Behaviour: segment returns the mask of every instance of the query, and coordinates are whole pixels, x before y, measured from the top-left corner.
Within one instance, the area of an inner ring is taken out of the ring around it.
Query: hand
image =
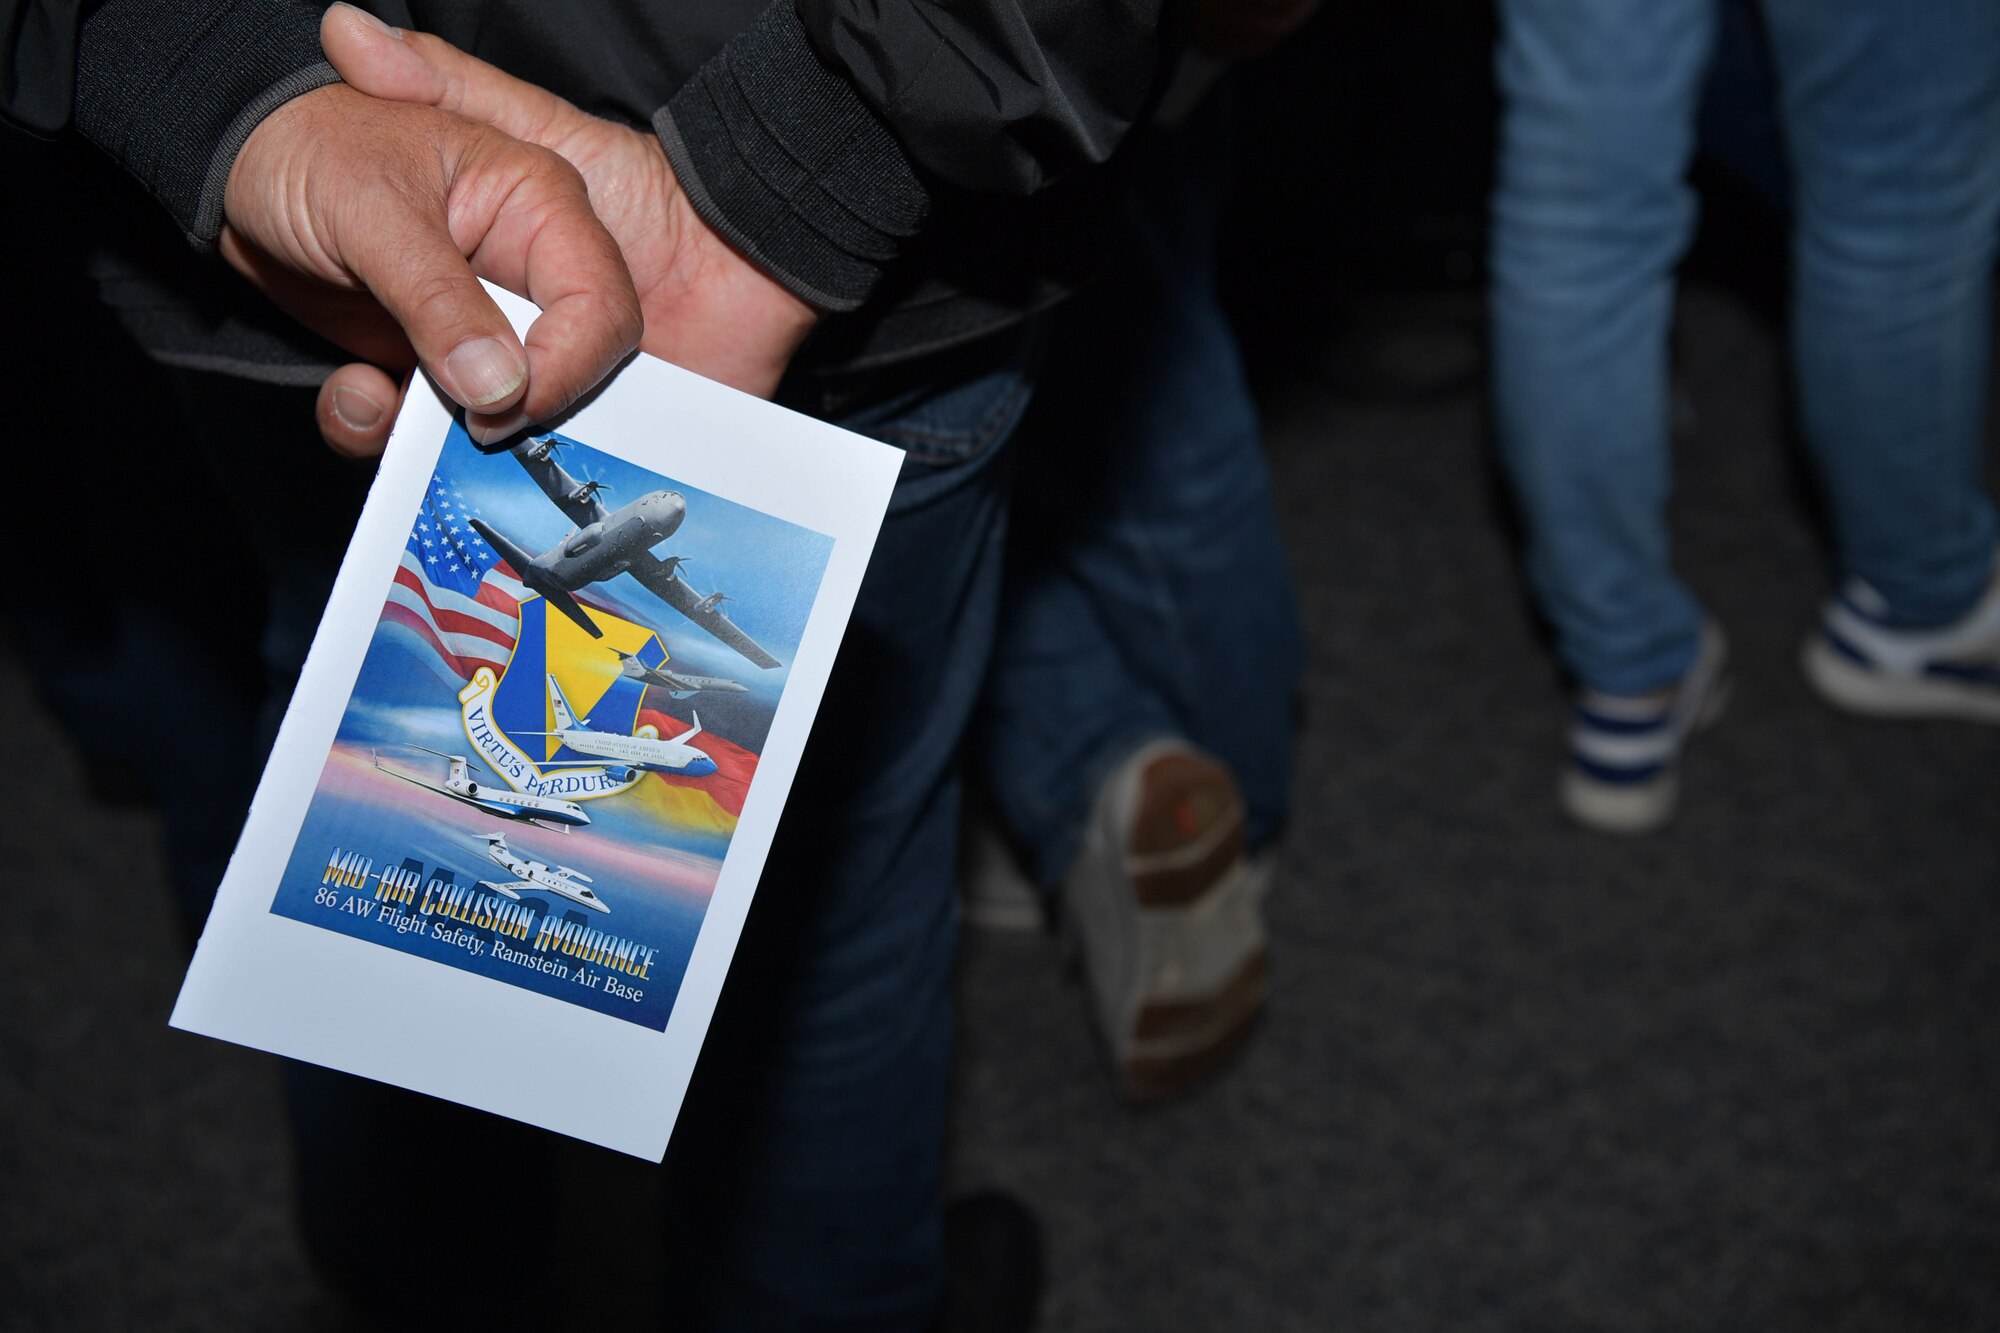
[[[392,29],[347,5],[334,5],[322,23],[321,37],[328,58],[352,88],[383,99],[448,112],[557,153],[580,171],[593,206],[623,252],[644,314],[642,350],[750,393],[768,397],[818,315],[715,234],[690,207],[656,137],[586,114],[562,98],[510,76],[430,35]],[[344,367],[329,384],[364,384],[379,392],[388,378],[370,367]]]
[[[634,347],[642,326],[637,298],[615,243],[592,213],[582,181],[561,157],[437,109],[386,103],[332,84],[285,103],[253,131],[233,165],[226,188],[221,251],[226,259],[303,322],[352,351],[401,369],[419,361],[468,412],[467,428],[481,439],[495,438],[560,411],[593,385]],[[343,394],[332,384],[319,399],[322,428],[375,409],[375,451],[386,436],[393,394]],[[474,275],[524,293],[544,310],[522,343]],[[338,446],[355,438],[343,428],[325,432]]]

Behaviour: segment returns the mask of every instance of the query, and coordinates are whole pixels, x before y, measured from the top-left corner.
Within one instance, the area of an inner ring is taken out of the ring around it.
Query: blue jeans
[[[1189,739],[1227,762],[1243,788],[1252,848],[1271,839],[1287,807],[1303,636],[1275,518],[1255,407],[1215,291],[1215,227],[1226,174],[1227,123],[1214,99],[1189,125],[1134,145],[1134,190],[1121,233],[1125,247],[1109,273],[1058,313],[1040,390],[1017,443],[1017,485],[997,646],[975,736],[974,769],[1040,885],[1057,886],[1078,849],[1098,785],[1137,744],[1162,735]]]
[[[617,1189],[660,1193],[669,1219],[667,1296],[676,1327],[768,1333],[790,1330],[917,1331],[935,1311],[942,1276],[941,1195],[956,915],[955,866],[959,750],[993,644],[1010,476],[1008,442],[1032,395],[1038,322],[918,367],[790,393],[787,403],[905,448],[908,456],[662,1171],[449,1104],[306,1065],[286,1065],[305,1236],[320,1271],[382,1317],[433,1327],[537,1328],[553,1323],[554,1283],[439,1283],[381,1259],[383,1229],[421,1239],[433,1271],[486,1271],[496,1237],[547,1233],[565,1175],[620,1172]],[[184,375],[195,433],[250,490],[250,513],[288,515],[292,449],[322,465],[307,393]],[[335,521],[309,543],[261,524],[273,604],[264,642],[280,713],[351,527],[353,508],[325,505]],[[447,1143],[454,1160],[507,1162],[504,1197],[436,1171],[411,1172],[403,1147]]]
[[[1530,584],[1555,627],[1558,651],[1581,685],[1616,693],[1639,693],[1675,682],[1692,662],[1701,608],[1670,566],[1664,511],[1668,490],[1667,336],[1674,270],[1694,228],[1695,202],[1686,181],[1698,95],[1717,29],[1716,0],[1503,0],[1499,77],[1506,104],[1493,216],[1491,307],[1496,425],[1501,456],[1525,513]],[[1906,624],[1943,624],[1971,607],[1992,572],[1996,526],[1980,449],[1996,224],[2000,224],[2000,7],[1985,0],[1886,5],[1877,0],[1764,0],[1794,181],[1792,350],[1804,433],[1826,494],[1840,572],[1866,580]]]

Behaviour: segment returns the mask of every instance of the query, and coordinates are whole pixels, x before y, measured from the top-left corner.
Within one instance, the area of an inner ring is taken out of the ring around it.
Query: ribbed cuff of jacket
[[[897,141],[849,84],[817,57],[789,0],[775,0],[751,27],[734,36],[654,117],[654,125],[689,203],[707,224],[793,294],[824,312],[850,311],[864,301],[887,265],[923,223],[930,197]]]
[[[77,129],[137,178],[176,220],[194,245],[212,246],[222,227],[225,187],[237,153],[259,123],[282,103],[339,79],[322,55],[317,7],[278,0],[217,0],[167,7],[154,0],[110,0],[86,21],[80,41],[75,121]]]

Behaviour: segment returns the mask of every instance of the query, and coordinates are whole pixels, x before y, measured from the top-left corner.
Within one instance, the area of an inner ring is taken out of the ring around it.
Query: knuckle
[[[635,292],[627,284],[624,289],[616,294],[614,316],[621,348],[628,351],[638,346],[643,339],[645,326],[643,310]]]
[[[554,150],[540,145],[523,142],[520,146],[535,173],[553,187],[587,200],[587,188],[583,177],[575,166]]]
[[[466,276],[437,265],[425,264],[410,275],[404,291],[414,320],[418,311],[435,323],[435,335],[454,342],[469,331],[467,313],[461,309],[468,281]]]
[[[457,111],[464,99],[464,85],[453,64],[453,58],[459,54],[449,43],[431,33],[405,29],[404,43],[417,53],[433,78],[435,89],[435,105],[447,110]]]

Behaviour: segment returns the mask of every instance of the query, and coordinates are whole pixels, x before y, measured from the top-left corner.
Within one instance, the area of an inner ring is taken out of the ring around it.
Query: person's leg
[[[833,416],[910,451],[712,1027],[668,1159],[677,1262],[703,1301],[689,1326],[721,1330],[917,1330],[933,1314],[940,1288],[944,1100],[950,1053],[959,746],[992,646],[1010,462],[1003,448],[1029,398],[1028,339],[1017,334],[961,359],[960,371],[866,413]]]
[[[976,770],[1040,885],[1057,886],[1076,857],[1096,794],[1117,765],[1148,739],[1178,736],[1213,754],[1233,773],[1242,793],[1248,845],[1258,851],[1273,838],[1288,806],[1297,681],[1304,654],[1295,593],[1279,538],[1256,410],[1215,286],[1215,228],[1226,181],[1227,121],[1214,103],[1183,128],[1160,134],[1142,147],[1119,261],[1060,315],[1040,395],[1019,439],[1019,477],[998,639],[976,731]]]
[[[1840,573],[1872,588],[1890,625],[1925,626],[1955,621],[1979,600],[1993,572],[1996,524],[1982,450],[1996,236],[2000,238],[2000,7],[1982,0],[1887,6],[1870,0],[1766,0],[1795,180],[1793,341],[1804,433],[1825,485]]]
[[[432,1328],[522,1329],[544,1327],[559,1308],[555,1289],[443,1291],[398,1265],[379,1262],[383,1220],[433,1243],[440,1262],[475,1265],[490,1244],[491,1204],[396,1165],[409,1143],[445,1142],[472,1159],[506,1161],[552,1158],[558,1143],[547,1133],[458,1105],[289,1059],[279,1065],[292,1138],[298,1218],[306,1252],[324,1282],[373,1321],[408,1321]],[[216,477],[209,518],[230,535],[231,591],[262,624],[256,648],[265,679],[261,717],[240,719],[248,734],[220,736],[248,769],[233,784],[250,791],[283,717],[366,494],[370,472],[327,451],[313,422],[314,389],[258,384],[221,373],[169,371],[175,401],[194,446]],[[172,844],[195,838],[231,847],[245,817],[242,806],[192,799],[164,808]],[[551,1172],[524,1171],[510,1187],[509,1204],[526,1214],[555,1207]],[[220,863],[211,868],[193,919],[197,929],[220,877]]]
[[[1179,1092],[1216,1069],[1249,1031],[1266,993],[1266,956],[1260,904],[1272,864],[1266,853],[1288,806],[1297,680],[1303,653],[1293,585],[1281,550],[1254,403],[1215,289],[1215,228],[1226,181],[1228,125],[1217,97],[1186,124],[1138,147],[1117,258],[1097,283],[1062,312],[1038,405],[1023,429],[999,635],[972,747],[973,767],[998,823],[1056,906],[1079,951],[1094,1017],[1125,1093],[1142,1101]],[[1025,916],[1018,891],[996,895],[992,881],[1017,884],[991,840],[978,834],[966,892],[978,919]]]
[[[1670,485],[1667,340],[1676,267],[1693,229],[1695,204],[1686,176],[1700,91],[1716,33],[1716,0],[1503,0],[1498,72],[1505,105],[1492,231],[1491,306],[1495,424],[1499,453],[1524,515],[1527,576],[1577,688],[1559,794],[1564,810],[1588,827],[1636,833],[1664,824],[1677,805],[1679,757],[1688,738],[1717,714],[1727,693],[1724,641],[1672,570],[1665,511]]]
[[[1692,231],[1696,205],[1684,177],[1692,149],[1694,117],[1716,25],[1715,0],[1503,0],[1498,73],[1504,104],[1491,245],[1492,369],[1498,448],[1525,518],[1528,576],[1565,664],[1583,687],[1616,695],[1636,695],[1674,685],[1695,661],[1702,612],[1671,568],[1664,511],[1669,490],[1667,338],[1675,269]]]

